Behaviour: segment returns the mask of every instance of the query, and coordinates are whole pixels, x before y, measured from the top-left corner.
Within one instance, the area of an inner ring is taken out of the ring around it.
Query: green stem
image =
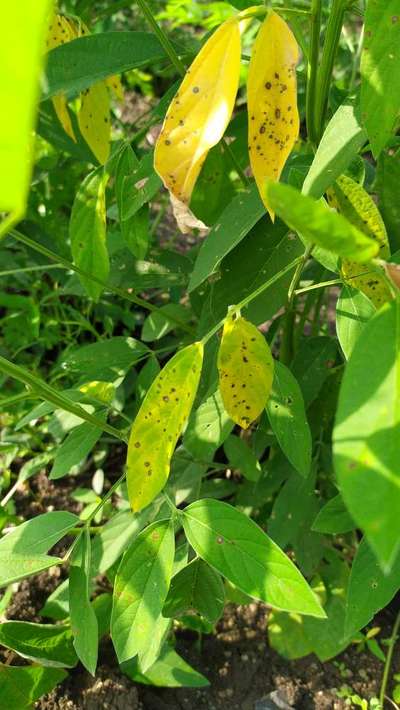
[[[240,310],[245,307],[262,293],[299,264],[304,257],[298,257],[285,267],[235,305],[231,307],[231,310]],[[206,344],[220,329],[224,324],[225,318],[224,316],[202,339],[202,343]]]
[[[51,403],[60,408],[70,412],[85,421],[93,425],[126,443],[127,439],[124,433],[100,419],[95,415],[90,413],[64,395],[24,368],[11,362],[0,355],[0,371],[11,377],[20,381],[33,390],[42,399]]]
[[[62,268],[62,264],[52,264],[48,265],[40,265],[34,266],[24,267],[2,271],[0,273],[0,277],[14,275],[27,272],[28,273],[38,271],[42,271],[51,269],[55,269]]]
[[[311,254],[315,244],[310,244],[305,249],[303,254],[300,258],[292,278],[288,291],[288,295],[286,309],[286,314],[280,354],[280,361],[287,365],[291,362],[293,357],[294,341],[295,312],[293,306],[296,288],[299,282],[303,269]]]
[[[315,290],[324,288],[343,284],[342,279],[334,279],[328,281],[317,283],[301,289],[296,289],[295,294],[296,296],[301,294]]]
[[[393,628],[389,643],[382,680],[379,699],[382,707],[383,708],[389,676],[394,649],[397,639],[400,626],[400,611],[396,618]]]
[[[160,309],[147,301],[123,289],[108,284],[93,274],[77,266],[63,257],[53,252],[42,245],[26,236],[14,229],[10,233],[14,238],[28,247],[40,253],[50,259],[59,263],[64,268],[87,278],[100,285],[106,290],[151,312],[158,312]],[[194,331],[190,326],[169,315],[169,319],[176,324],[179,328],[194,336]]]
[[[111,497],[124,480],[126,475],[124,472],[110,488],[99,503],[94,510],[90,515],[87,520],[83,521],[86,528],[89,528],[91,522],[102,508],[105,504]]]
[[[317,79],[314,120],[315,134],[316,143],[318,144],[321,138],[323,132],[328,102],[329,91],[336,54],[339,42],[343,24],[345,11],[348,4],[348,0],[332,0],[332,4],[327,26],[322,56]]]
[[[321,19],[322,9],[322,0],[312,0],[311,13],[310,48],[307,76],[306,105],[306,115],[307,135],[312,144],[316,144],[316,132],[314,123],[315,113],[315,99],[317,78],[320,46]]]

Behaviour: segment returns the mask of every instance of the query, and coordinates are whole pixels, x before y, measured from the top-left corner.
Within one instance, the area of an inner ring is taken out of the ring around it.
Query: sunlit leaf
[[[229,415],[234,421],[245,429],[261,414],[267,402],[273,381],[274,363],[269,347],[264,337],[253,324],[241,317],[228,316],[225,322],[221,343],[218,355],[218,367],[220,379],[220,388],[225,408]]]
[[[341,215],[334,212],[321,202],[304,195],[289,185],[275,183],[269,180],[266,186],[267,198],[275,211],[287,224],[292,229],[308,242],[329,250],[344,258],[348,258],[358,262],[365,262],[378,254],[379,248],[378,243],[368,237]]]
[[[151,502],[162,489],[168,479],[172,454],[190,412],[196,393],[201,372],[203,356],[203,345],[199,342],[195,342],[175,354],[154,380],[143,402],[132,427],[128,446],[127,467],[127,481],[129,498],[133,511],[139,511]]]
[[[81,95],[81,105],[78,114],[78,123],[80,131],[100,164],[104,164],[108,158],[110,150],[110,131],[111,127],[110,116],[110,101],[109,92],[105,83],[100,82],[84,90]]]
[[[274,212],[266,196],[264,188],[266,179],[278,181],[287,159],[298,137],[299,129],[299,117],[297,107],[296,65],[299,57],[298,45],[286,22],[276,12],[270,12],[262,24],[253,48],[249,69],[247,91],[249,126],[249,144],[250,162],[262,199],[273,220]]]
[[[188,231],[185,221],[192,192],[203,163],[211,147],[217,144],[223,135],[232,113],[238,87],[240,66],[240,36],[239,21],[234,18],[223,23],[206,42],[192,64],[186,75],[167,112],[163,126],[155,148],[154,161],[155,168],[171,195],[176,215],[179,220],[182,231]]]

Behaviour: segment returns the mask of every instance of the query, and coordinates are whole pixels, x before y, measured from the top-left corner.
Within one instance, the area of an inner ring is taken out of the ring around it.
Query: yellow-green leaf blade
[[[270,393],[273,380],[274,368],[274,362],[268,345],[265,339],[255,326],[241,317],[237,318],[229,317],[225,322],[222,339],[218,355],[218,366],[220,381],[220,390],[226,410],[235,423],[246,429],[261,413],[265,407]]]
[[[178,439],[191,410],[200,378],[203,358],[203,345],[199,342],[195,342],[175,354],[155,379],[148,391],[132,427],[128,446],[127,467],[127,482],[130,504],[135,512],[140,510],[150,503],[164,487],[169,475],[171,458]]]
[[[82,135],[100,164],[104,164],[108,160],[110,149],[110,100],[108,88],[104,82],[99,82],[82,92],[81,97],[81,105],[78,115],[78,123],[80,131]]]

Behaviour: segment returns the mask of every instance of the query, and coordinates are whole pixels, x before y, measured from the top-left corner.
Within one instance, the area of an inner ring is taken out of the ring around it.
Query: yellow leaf
[[[363,187],[349,177],[344,175],[338,179],[333,187],[327,192],[329,204],[334,207],[341,213],[356,227],[379,244],[379,250],[378,257],[382,259],[388,259],[390,255],[389,243],[384,223],[378,209],[373,200]],[[381,307],[384,303],[392,299],[392,294],[382,273],[383,269],[370,265],[362,264],[349,260],[343,259],[341,263],[341,274],[345,282],[363,292],[377,308]]]
[[[78,36],[72,25],[67,18],[59,14],[55,14],[50,24],[46,45],[49,50],[66,43]],[[57,116],[66,133],[76,142],[76,140],[67,106],[67,101],[64,95],[61,94],[53,97],[52,102]]]
[[[201,342],[195,342],[176,353],[154,380],[143,402],[132,427],[128,446],[127,467],[127,482],[129,499],[132,509],[136,512],[148,505],[160,492],[168,479],[172,454],[192,407],[200,377],[203,358],[203,346]]]
[[[225,322],[222,339],[218,355],[218,366],[220,381],[220,389],[226,411],[235,423],[246,429],[263,411],[268,400],[273,382],[274,364],[270,349],[265,339],[255,326],[241,317],[236,318],[229,316]]]
[[[100,164],[104,164],[108,160],[110,149],[110,102],[108,90],[104,82],[98,82],[81,93],[81,105],[78,114],[78,123],[80,131],[82,135]]]
[[[184,203],[187,212],[193,188],[209,150],[220,141],[229,122],[233,109],[238,87],[240,67],[240,31],[239,22],[236,18],[228,20],[219,27],[204,45],[187,72],[177,93],[169,106],[160,135],[156,144],[154,158],[155,169],[174,198],[176,203]],[[185,226],[181,221],[184,232]]]
[[[274,12],[270,12],[262,24],[253,47],[248,76],[247,93],[249,128],[249,142],[250,163],[260,194],[273,221],[274,213],[269,207],[264,188],[267,179],[278,181],[288,157],[298,137],[299,131],[299,119],[297,105],[296,65],[298,61],[298,48],[295,38],[285,21]]]
[[[124,93],[122,83],[120,77],[117,75],[113,75],[115,76],[107,77],[105,81],[108,87],[115,95],[118,100],[122,102],[124,99]]]

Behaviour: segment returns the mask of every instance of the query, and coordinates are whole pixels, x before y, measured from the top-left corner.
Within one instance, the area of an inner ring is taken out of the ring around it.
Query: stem
[[[94,510],[90,515],[87,520],[83,521],[86,528],[89,528],[91,522],[102,508],[105,504],[111,497],[124,480],[126,475],[124,472],[110,488],[99,503]]]
[[[304,288],[295,290],[295,294],[296,296],[304,293],[309,292],[314,290],[338,285],[343,284],[342,279],[335,279],[327,281],[318,283]]]
[[[306,111],[306,115],[307,135],[312,144],[316,144],[316,132],[313,119],[315,118],[315,98],[317,77],[320,45],[321,17],[322,11],[322,0],[312,0],[311,14],[310,50],[307,74]]]
[[[295,314],[293,306],[296,288],[299,282],[303,268],[309,257],[315,245],[311,244],[306,247],[304,252],[298,263],[289,286],[284,329],[280,354],[280,360],[285,364],[289,364],[293,357],[294,338],[293,337],[295,321]]]
[[[327,26],[321,62],[318,72],[315,101],[314,123],[315,131],[316,143],[319,143],[323,132],[328,102],[329,91],[336,54],[339,42],[343,24],[345,10],[349,0],[332,0],[332,4]]]
[[[58,407],[74,414],[83,420],[88,422],[118,439],[126,443],[126,436],[119,430],[90,413],[64,395],[24,368],[19,366],[0,356],[0,370],[9,376],[22,382],[27,386],[34,390],[41,399],[50,402]]]
[[[151,312],[158,312],[160,309],[147,301],[125,290],[108,284],[104,281],[93,274],[77,266],[68,260],[50,250],[14,229],[10,233],[16,240],[54,261],[58,262],[60,266],[87,278],[98,284],[111,293],[113,293]],[[176,324],[180,328],[189,334],[194,335],[194,330],[189,326],[172,316],[168,316],[170,320]]]
[[[232,310],[239,310],[247,306],[248,304],[290,271],[299,264],[303,257],[298,257],[291,262],[283,269],[277,273],[238,303],[230,308]],[[202,338],[201,342],[205,345],[211,337],[217,333],[220,328],[224,325],[225,317],[224,317]]]
[[[400,611],[397,615],[393,628],[389,643],[382,680],[379,699],[383,708],[384,702],[386,692],[386,688],[388,683],[389,675],[394,649],[397,639],[399,629],[400,625]]]

